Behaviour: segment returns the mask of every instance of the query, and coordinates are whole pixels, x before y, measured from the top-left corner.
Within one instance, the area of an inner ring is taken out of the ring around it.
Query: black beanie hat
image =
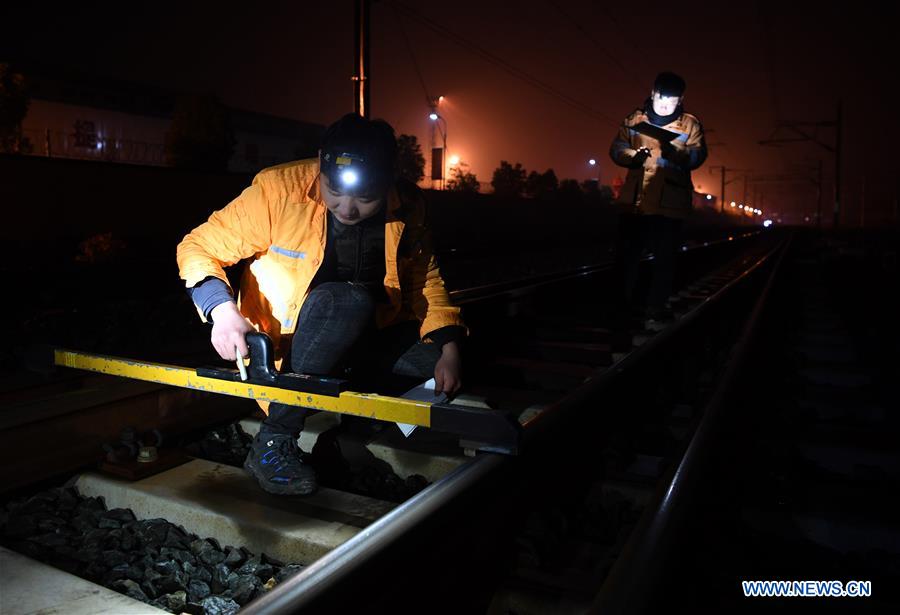
[[[683,78],[676,74],[671,72],[662,72],[655,79],[653,90],[663,96],[683,96],[686,88],[686,84]]]
[[[320,149],[320,171],[327,175],[330,184],[345,194],[379,196],[388,190],[394,179],[395,162],[397,154],[397,144],[393,128],[384,120],[370,120],[350,112],[328,127],[322,139]]]

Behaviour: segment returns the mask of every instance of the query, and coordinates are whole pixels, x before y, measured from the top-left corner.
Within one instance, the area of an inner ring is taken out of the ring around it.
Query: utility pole
[[[725,187],[726,183],[725,176],[727,171],[724,165],[721,168],[720,205],[720,213],[724,212],[725,194]],[[707,147],[724,147],[728,145],[721,141],[716,142],[707,142]],[[704,132],[706,136],[712,134],[717,130],[708,127]],[[712,173],[713,169],[721,167],[710,167],[709,168]]]
[[[727,169],[725,165],[721,165],[721,192],[720,213],[724,213],[725,202],[726,198],[726,177]],[[713,167],[710,168],[711,172],[714,167]]]
[[[726,201],[725,194],[725,189],[727,184],[734,182],[737,178],[726,180],[727,173],[736,173],[736,172],[748,174],[752,172],[752,170],[744,169],[739,169],[729,168],[724,165],[714,166],[709,167],[710,174],[714,172],[718,169],[721,174],[721,194],[720,213],[723,213]],[[744,197],[746,201],[747,184],[746,183],[746,174],[744,177],[745,182],[744,187]]]
[[[895,183],[895,188],[893,202],[893,220],[895,227],[900,223],[900,207],[898,207],[898,196],[897,187]]]
[[[840,219],[840,208],[842,179],[841,174],[842,148],[842,100],[837,101],[836,118],[832,121],[808,122],[782,122],[777,125],[775,130],[770,138],[759,141],[759,145],[778,145],[795,142],[812,142],[834,154],[835,163],[833,227],[837,229]],[[835,137],[834,146],[822,142],[818,137],[817,130],[821,127],[835,127]],[[775,138],[781,128],[789,130],[799,136]],[[812,133],[808,129],[812,127]]]
[[[835,149],[835,183],[834,206],[833,224],[834,230],[838,228],[840,216],[841,184],[842,124],[842,101],[839,99],[837,106]]]
[[[822,207],[823,185],[823,166],[822,161],[820,158],[817,165],[817,202],[816,225],[817,229],[821,231],[822,219]]]
[[[821,209],[821,196],[822,192],[821,173],[821,159],[818,165],[817,177],[813,177],[806,172],[779,173],[773,174],[756,174],[752,179],[754,186],[766,184],[781,184],[811,183],[819,188],[817,191],[819,207],[819,212]]]
[[[710,166],[709,169],[710,173],[712,173],[717,169],[719,169],[721,173],[720,196],[720,213],[724,213],[725,201],[726,173],[729,171],[725,165],[719,166]]]
[[[861,191],[860,206],[860,227],[862,230],[865,226],[865,222],[866,193],[866,177],[864,174],[862,177]]]
[[[370,8],[371,0],[355,0],[355,73],[352,79],[354,83],[354,109],[357,114],[365,118],[370,118],[370,83],[369,52]]]
[[[429,159],[431,168],[433,169],[437,142],[436,137],[437,125],[437,121],[431,121],[429,129],[430,137]],[[439,111],[439,106],[441,101],[440,97],[426,97],[432,114],[437,114]],[[432,169],[431,178],[432,183],[431,187],[434,189],[436,180],[434,177],[434,173]]]

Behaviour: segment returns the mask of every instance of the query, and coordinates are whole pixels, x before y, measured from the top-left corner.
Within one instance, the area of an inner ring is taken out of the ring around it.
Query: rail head
[[[451,503],[457,502],[491,477],[510,469],[518,458],[483,452],[375,522],[343,544],[320,558],[302,571],[244,607],[241,612],[249,615],[276,614],[292,612],[317,612],[318,607],[327,596],[347,589],[341,585],[348,577],[375,564],[402,540],[409,540],[411,534],[425,530],[434,520],[441,509]],[[638,364],[640,356],[630,361],[624,362],[591,380],[551,408],[553,417],[559,418],[575,407],[599,395],[604,389],[606,380],[616,378],[633,363]],[[763,264],[774,250],[746,269],[741,275],[705,302],[712,305]],[[525,436],[544,431],[544,424],[536,420],[525,425]],[[651,352],[655,345],[648,344],[635,351],[641,355]],[[522,452],[526,455],[535,449],[526,441]],[[694,319],[685,317],[681,326],[688,326]],[[669,339],[661,334],[660,340]]]
[[[785,256],[792,242],[791,234],[768,256],[775,259],[772,268],[739,336],[726,362],[718,385],[707,403],[697,428],[687,445],[681,458],[670,471],[655,493],[652,501],[643,514],[588,612],[601,614],[636,613],[647,612],[654,595],[653,589],[676,541],[674,535],[686,518],[686,505],[699,482],[703,462],[709,453],[729,392],[740,375],[753,342],[754,335]]]
[[[523,451],[535,445],[536,441],[544,437],[553,426],[559,423],[585,403],[601,394],[624,374],[639,369],[646,359],[677,339],[725,301],[735,289],[742,285],[777,254],[784,244],[784,240],[745,268],[743,272],[707,298],[700,304],[683,317],[654,336],[641,346],[630,352],[621,360],[608,368],[599,369],[595,376],[589,378],[584,384],[524,423],[522,447]]]
[[[480,454],[402,504],[361,531],[352,538],[318,559],[303,570],[245,606],[240,612],[245,615],[269,615],[299,612],[316,612],[316,606],[329,592],[341,591],[341,585],[348,576],[374,564],[401,540],[409,540],[413,534],[425,528],[442,508],[460,498],[511,462],[511,457],[492,454]]]
[[[517,279],[481,285],[449,292],[452,303],[462,306],[505,297],[513,298],[527,294],[545,286],[573,280],[578,278],[591,276],[599,273],[611,271],[615,265],[611,260],[597,263],[579,266]],[[733,241],[756,237],[764,231],[757,230],[731,234],[724,238],[700,242],[682,247],[681,253],[692,253],[727,244]],[[645,256],[644,261],[652,260],[652,256]]]

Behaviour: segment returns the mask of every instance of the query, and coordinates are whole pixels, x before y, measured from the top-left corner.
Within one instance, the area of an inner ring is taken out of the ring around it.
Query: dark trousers
[[[440,349],[419,339],[419,322],[412,321],[377,330],[374,325],[374,302],[369,292],[362,286],[345,282],[328,282],[319,285],[310,293],[300,310],[289,354],[283,361],[295,373],[329,376],[340,375],[349,369],[356,388],[395,394],[433,376],[435,365],[440,357]],[[308,409],[273,402],[260,430],[261,434],[282,433],[299,434],[304,424]]]
[[[620,218],[617,238],[616,261],[617,276],[620,284],[620,299],[622,306],[631,309],[645,307],[651,312],[663,309],[668,298],[673,291],[676,251],[680,248],[682,220],[656,215],[622,214]],[[638,297],[638,283],[641,259],[645,250],[653,253],[653,259],[650,263],[647,297],[645,302]]]

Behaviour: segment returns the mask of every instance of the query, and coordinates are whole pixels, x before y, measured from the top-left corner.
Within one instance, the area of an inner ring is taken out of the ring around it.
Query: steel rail
[[[654,598],[654,589],[658,584],[668,558],[677,543],[677,534],[687,518],[687,507],[698,486],[724,412],[725,406],[736,382],[740,378],[757,329],[782,262],[792,242],[790,237],[780,246],[781,250],[737,342],[726,361],[720,381],[704,410],[699,423],[679,462],[669,472],[639,520],[619,558],[615,562],[589,612],[604,614],[633,614],[647,612]]]
[[[285,613],[316,612],[325,596],[348,589],[341,586],[348,577],[384,559],[396,543],[413,532],[420,534],[433,522],[435,514],[493,475],[511,469],[512,464],[520,462],[518,458],[487,453],[480,455],[424,490],[337,548],[324,555],[298,574],[246,605],[241,612],[250,615],[267,615]],[[538,448],[535,444],[563,420],[590,401],[595,399],[626,372],[636,370],[647,357],[677,338],[678,333],[694,325],[716,305],[759,270],[779,248],[777,247],[761,257],[690,313],[634,351],[621,361],[593,378],[524,425],[525,442],[521,456],[531,456]]]

